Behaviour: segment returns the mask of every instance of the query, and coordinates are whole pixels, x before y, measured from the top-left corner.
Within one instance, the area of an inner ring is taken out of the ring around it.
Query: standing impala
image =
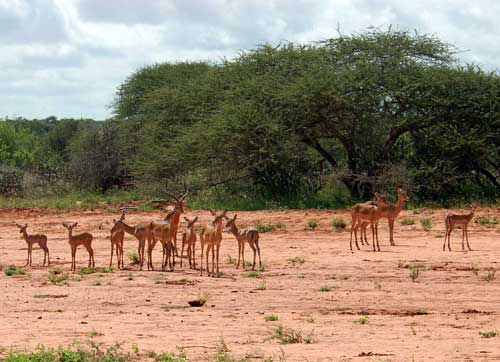
[[[357,240],[357,229],[361,226],[363,222],[367,222],[371,225],[373,241],[373,251],[380,251],[378,236],[378,224],[382,214],[382,207],[387,205],[385,201],[385,197],[379,194],[380,193],[375,193],[376,201],[376,206],[373,205],[359,204],[354,205],[351,209],[351,213],[352,221],[351,229],[350,248],[352,252],[352,236],[354,232],[356,246],[358,250],[360,249]],[[377,246],[375,246],[375,236],[376,238]]]
[[[211,209],[210,212],[215,218],[211,224],[204,224],[200,232],[201,255],[200,268],[200,275],[202,275],[203,267],[203,253],[205,244],[207,245],[206,256],[206,263],[207,275],[210,276],[210,275],[214,276],[214,269],[215,259],[214,250],[216,253],[217,275],[219,275],[219,259],[220,247],[222,239],[222,224],[223,220],[226,216],[227,210],[222,213],[218,215]],[[212,272],[210,272],[208,261],[209,253],[210,250],[212,250]]]
[[[386,203],[382,208],[382,218],[387,218],[389,227],[390,237],[390,243],[392,246],[396,245],[394,241],[394,227],[395,221],[398,216],[403,208],[405,201],[409,200],[407,193],[402,189],[400,188],[397,190],[398,194],[398,199],[396,204]],[[364,241],[368,244],[367,240],[366,231],[369,224],[368,222],[363,222],[360,229],[360,238],[363,245],[363,235],[364,237]],[[369,201],[365,203],[365,205],[368,204],[376,206],[376,201]]]
[[[72,259],[71,266],[71,271],[76,271],[76,260],[75,262],[77,247],[83,245],[89,253],[89,262],[88,267],[95,267],[94,255],[93,250],[91,245],[93,238],[91,234],[86,232],[84,233],[73,235],[72,230],[79,224],[75,222],[75,223],[71,224],[63,223],[63,226],[68,229],[68,241],[71,248]]]
[[[232,219],[227,217],[226,218],[227,222],[226,227],[235,237],[238,243],[238,261],[236,267],[238,270],[240,263],[240,257],[241,255],[243,269],[245,268],[244,249],[245,243],[249,244],[253,251],[253,261],[252,270],[255,270],[256,258],[257,251],[259,258],[259,267],[262,267],[260,251],[259,242],[259,233],[258,229],[254,227],[250,227],[239,229],[237,228],[236,223],[237,213]]]
[[[125,217],[124,212],[118,221],[113,219],[114,224],[112,228],[110,233],[111,251],[110,262],[109,267],[112,268],[113,252],[114,246],[116,249],[116,254],[118,265],[118,269],[123,269],[124,267],[123,248],[124,232],[122,227],[117,223],[120,221],[124,221]]]
[[[183,217],[187,223],[187,229],[183,233],[182,238],[181,257],[180,265],[182,269],[183,257],[183,253],[186,245],[189,262],[189,266],[192,270],[196,268],[195,255],[196,233],[194,229],[194,224],[198,221],[198,216],[191,220],[186,217]]]
[[[467,246],[470,251],[472,250],[469,244],[468,237],[468,226],[470,223],[479,204],[473,204],[470,213],[466,214],[448,214],[445,218],[445,225],[446,229],[445,238],[443,246],[443,251],[445,251],[446,241],[448,239],[448,250],[451,251],[450,243],[451,233],[455,226],[460,226],[462,229],[462,251],[465,251],[464,244],[464,239],[466,240]]]
[[[48,261],[48,266],[50,266],[50,261],[49,250],[47,246],[47,239],[46,235],[42,234],[36,234],[28,235],[27,230],[28,224],[20,225],[16,223],[16,225],[20,230],[21,237],[25,240],[28,246],[28,256],[26,265],[32,266],[32,250],[33,244],[38,244],[40,248],[44,251],[44,258],[43,265],[44,267],[47,259]]]

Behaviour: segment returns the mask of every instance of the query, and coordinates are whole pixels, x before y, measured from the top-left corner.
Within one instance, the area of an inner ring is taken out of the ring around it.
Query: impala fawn
[[[380,193],[375,193],[376,201],[377,205],[357,204],[352,207],[351,210],[352,223],[351,228],[350,247],[352,252],[352,235],[354,231],[354,233],[356,246],[359,251],[360,249],[357,240],[357,231],[363,222],[369,222],[371,226],[372,231],[373,243],[373,251],[380,251],[378,236],[378,224],[381,217],[382,211],[383,206],[387,205],[385,201],[385,197],[379,194]],[[377,246],[375,246],[375,239],[376,237]]]
[[[474,216],[475,211],[479,205],[473,203],[471,211],[467,214],[448,214],[445,218],[445,224],[446,230],[443,248],[445,252],[446,240],[448,240],[448,250],[451,251],[450,243],[451,233],[455,226],[460,226],[462,230],[462,250],[465,251],[464,244],[464,239],[466,240],[467,246],[470,251],[472,250],[469,244],[468,237],[468,226]]]
[[[201,255],[200,266],[200,275],[202,275],[203,267],[203,255],[205,243],[207,245],[206,256],[206,261],[207,275],[210,276],[210,275],[214,276],[214,271],[215,257],[216,259],[216,265],[217,276],[219,273],[219,259],[220,247],[222,239],[222,223],[225,216],[226,216],[227,210],[222,213],[218,215],[211,209],[210,212],[215,218],[211,224],[204,224],[200,232]],[[212,250],[212,272],[210,273],[208,261],[209,253],[210,250]],[[215,251],[216,257],[214,254]]]
[[[390,237],[390,243],[392,246],[396,245],[394,241],[394,226],[396,218],[398,217],[404,205],[405,201],[409,200],[407,193],[402,189],[398,187],[398,199],[396,204],[388,203],[382,207],[382,218],[387,218],[389,227]],[[368,244],[366,233],[366,230],[369,223],[367,222],[363,222],[360,229],[360,238],[363,246],[363,235],[364,237],[364,241]],[[370,204],[376,206],[376,201],[369,201],[363,204]]]
[[[94,255],[93,250],[91,245],[93,238],[91,234],[86,232],[84,233],[73,235],[72,230],[79,224],[76,222],[72,224],[62,223],[63,226],[68,229],[68,241],[71,248],[72,259],[71,266],[71,271],[76,271],[76,255],[77,247],[81,245],[85,247],[89,254],[89,262],[88,267],[95,267]]]
[[[114,246],[116,249],[116,254],[118,266],[118,269],[123,269],[124,267],[123,247],[124,233],[123,228],[117,223],[125,220],[125,214],[123,213],[118,221],[113,219],[114,224],[111,230],[110,237],[111,247],[111,251],[110,262],[109,267],[112,267],[113,259],[113,252]]]
[[[177,231],[176,226],[178,226],[178,221],[183,210],[184,204],[182,199],[174,204],[174,209],[167,214],[163,220],[151,222],[149,226],[148,247],[148,269],[154,270],[152,262],[152,252],[158,239],[161,243],[163,248],[162,265],[162,271],[166,269],[167,260],[171,271],[173,271],[173,267],[175,264],[175,247],[173,243],[174,237]]]
[[[236,238],[238,243],[238,261],[236,267],[238,270],[240,263],[240,257],[241,255],[243,269],[245,269],[244,250],[245,243],[249,244],[253,251],[253,261],[252,270],[255,270],[256,258],[257,251],[259,258],[259,267],[262,267],[260,251],[259,242],[259,232],[257,228],[253,227],[249,227],[241,229],[237,229],[236,222],[237,214],[231,219],[226,217],[227,222],[226,227]]]
[[[183,257],[183,252],[186,245],[186,250],[188,255],[189,265],[190,269],[196,269],[195,256],[196,233],[194,230],[194,225],[197,221],[199,217],[195,217],[192,221],[186,217],[184,218],[187,223],[187,229],[183,232],[182,237],[181,257],[180,265],[182,269]]]
[[[36,234],[28,235],[27,230],[28,224],[23,225],[23,226],[16,223],[16,225],[20,230],[21,237],[25,240],[28,246],[28,254],[26,266],[32,266],[32,252],[33,244],[38,244],[40,248],[44,251],[44,258],[43,265],[44,267],[47,259],[48,262],[48,266],[50,266],[50,261],[49,250],[47,246],[47,239],[46,235],[42,234]]]

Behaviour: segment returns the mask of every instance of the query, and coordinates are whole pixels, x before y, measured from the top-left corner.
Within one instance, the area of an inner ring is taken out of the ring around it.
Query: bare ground
[[[49,346],[65,346],[75,340],[92,339],[107,344],[124,341],[124,348],[129,349],[135,343],[141,351],[174,351],[183,346],[189,361],[202,361],[213,355],[222,338],[233,355],[258,361],[270,356],[277,362],[282,355],[289,361],[500,361],[500,337],[482,338],[479,331],[500,331],[500,272],[494,280],[487,281],[488,270],[500,268],[500,225],[484,226],[474,222],[470,228],[471,252],[461,252],[461,230],[456,230],[452,236],[452,252],[442,252],[444,233],[443,219],[448,210],[424,210],[419,215],[405,210],[399,218],[413,218],[415,225],[403,226],[397,221],[395,238],[397,246],[389,247],[387,223],[382,220],[380,228],[382,252],[373,253],[367,245],[352,254],[349,249],[349,232],[335,232],[330,225],[333,217],[349,218],[347,211],[278,211],[238,212],[240,224],[252,224],[256,221],[285,224],[286,230],[261,233],[261,248],[265,271],[257,278],[249,277],[228,262],[228,257],[237,258],[237,245],[233,235],[223,234],[221,262],[223,275],[219,278],[200,277],[197,271],[177,267],[174,273],[140,271],[128,261],[127,270],[83,276],[71,274],[68,285],[56,286],[47,281],[48,268],[42,268],[43,252],[37,248],[33,252],[33,267],[27,269],[27,276],[0,276],[1,303],[0,314],[0,348],[31,351],[40,343]],[[0,210],[0,264],[23,266],[26,259],[26,246],[13,222],[29,222],[28,232],[47,232],[53,265],[69,273],[71,261],[66,231],[61,221],[79,221],[78,230],[93,232],[96,266],[103,267],[109,264],[109,231],[114,215],[106,211]],[[282,344],[270,337],[278,325],[302,331],[303,335],[313,334],[313,344]],[[142,212],[129,215],[126,221],[133,223],[160,218],[158,213]],[[202,308],[190,308],[186,302],[205,292],[209,294],[209,301]],[[125,242],[126,254],[137,249],[137,241],[127,234]],[[86,267],[87,253],[79,248],[77,255],[77,268]],[[321,226],[316,231],[306,230],[308,219],[316,219]],[[419,221],[423,218],[431,218],[432,231],[424,231]],[[498,210],[481,208],[476,215],[498,216]],[[203,222],[211,219],[209,212],[188,212],[186,216],[199,215]],[[418,277],[413,283],[410,277],[411,263],[420,268]],[[277,315],[279,321],[265,321],[264,316]],[[160,263],[160,249],[156,247],[155,266]],[[367,315],[366,325],[354,322]],[[251,250],[246,247],[247,261],[251,260]],[[320,287],[329,287],[331,291],[320,291]]]

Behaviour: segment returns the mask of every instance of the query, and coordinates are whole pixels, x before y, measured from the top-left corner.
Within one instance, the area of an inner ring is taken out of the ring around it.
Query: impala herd
[[[121,215],[118,220],[113,220],[110,236],[111,247],[110,268],[113,263],[113,255],[115,251],[119,270],[124,268],[123,242],[125,233],[132,235],[138,240],[139,267],[142,271],[147,244],[147,270],[154,270],[151,253],[159,240],[162,247],[162,271],[167,270],[167,264],[170,271],[174,271],[175,259],[178,255],[177,242],[177,235],[181,214],[183,213],[188,192],[178,196],[169,194],[171,202],[164,219],[132,225],[125,223],[126,210],[132,207],[124,207],[120,209]],[[198,235],[201,247],[199,271],[203,276],[203,260],[205,256],[207,276],[219,276],[219,260],[223,229],[232,233],[238,242],[238,258],[236,269],[241,265],[245,269],[244,248],[247,243],[253,252],[252,270],[255,270],[257,254],[259,259],[259,267],[262,267],[259,240],[259,230],[254,227],[238,228],[236,224],[237,214],[231,218],[227,216],[227,210],[220,213],[210,210],[214,218],[212,222],[203,224]],[[352,252],[353,233],[356,247],[359,251],[358,230],[362,245],[369,245],[365,231],[370,225],[372,232],[372,243],[373,251],[380,251],[378,232],[379,219],[387,218],[390,232],[390,244],[394,246],[394,223],[409,196],[400,187],[397,191],[398,197],[396,204],[389,203],[385,195],[375,192],[375,200],[357,204],[351,208],[350,248]],[[76,252],[78,247],[83,246],[89,254],[88,267],[95,267],[94,254],[92,247],[93,236],[88,232],[73,234],[73,230],[79,223],[61,223],[68,231],[68,242],[71,248],[71,271],[76,271]],[[445,218],[446,230],[443,251],[445,251],[447,241],[450,252],[450,234],[455,227],[460,226],[462,230],[462,251],[466,240],[468,249],[472,251],[468,238],[468,228],[478,204],[474,204],[470,213],[464,215],[458,214],[448,214]],[[187,226],[183,232],[180,259],[181,269],[185,248],[190,269],[196,269],[195,253],[197,237],[194,227],[199,218],[190,219],[184,216]],[[32,248],[36,243],[44,252],[43,266],[50,265],[50,258],[46,235],[36,234],[28,235],[27,230],[28,224],[20,225],[16,223],[22,237],[28,245],[28,256],[26,265],[32,265]],[[208,264],[211,251],[211,270]]]

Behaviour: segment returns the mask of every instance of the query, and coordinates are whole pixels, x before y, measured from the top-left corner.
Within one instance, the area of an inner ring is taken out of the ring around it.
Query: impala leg
[[[202,274],[203,268],[203,264],[204,248],[204,242],[202,238],[200,241],[201,246],[200,263],[200,277]]]
[[[465,251],[464,242],[465,242],[464,238],[465,240],[465,228],[466,227],[462,226],[462,251]]]
[[[375,224],[371,223],[372,237],[372,241],[373,249],[374,253],[376,251],[375,238],[375,232],[374,225]]]
[[[262,265],[261,260],[260,248],[259,243],[257,238],[256,243],[256,245],[258,253],[259,261],[259,266],[261,269]]]
[[[444,252],[446,247],[447,238],[449,234],[449,232],[448,227],[447,227],[444,238],[443,249]]]
[[[214,245],[216,244],[212,245],[211,249],[212,261],[212,272],[211,274],[213,278],[215,271],[215,251],[216,245]]]
[[[242,263],[242,269],[245,270],[245,264],[244,253],[245,241],[242,241],[241,243],[241,247]]]
[[[111,250],[110,261],[109,266],[111,269],[112,265],[112,262],[114,250],[114,244],[115,243],[111,242]],[[118,266],[119,264],[119,259],[118,261]]]
[[[76,247],[72,248],[72,258],[71,271],[76,271]]]
[[[220,243],[219,245],[218,243],[216,252],[216,256],[217,268],[216,266],[217,274],[215,275],[219,276],[220,275],[219,268],[219,259],[220,247]]]
[[[253,261],[252,270],[255,270],[256,260],[256,247],[252,242],[250,245],[251,249],[252,247],[253,255]]]
[[[394,241],[394,225],[395,221],[396,220],[392,219],[388,221],[390,234],[390,243],[393,247],[394,246],[396,245]],[[378,231],[378,226],[377,229]]]
[[[181,249],[180,263],[180,267],[182,268],[183,260],[183,254],[186,241],[185,240],[185,236],[183,236],[183,239]],[[189,261],[190,263],[189,249],[189,245],[186,250],[188,255]]]
[[[236,265],[236,269],[238,269],[240,264],[241,250],[241,244],[240,240],[237,240],[238,246],[238,260]],[[244,266],[243,264],[243,268],[244,270]]]
[[[367,239],[367,233],[368,223],[365,223],[363,227],[363,231],[364,241],[366,245],[369,245],[369,243]]]
[[[379,243],[378,230],[378,223],[379,222],[375,223],[375,232],[377,244],[377,247],[378,251],[381,251]]]
[[[465,226],[465,234],[467,246],[470,252],[471,250],[472,252],[472,250],[469,244],[468,235],[468,226]]]
[[[206,253],[206,262],[207,276],[210,276],[209,259],[209,257],[210,247],[211,247],[209,243],[207,246]]]
[[[196,265],[195,250],[196,249],[195,246],[196,242],[193,242],[192,247],[192,259],[193,267],[191,268],[196,269]]]

